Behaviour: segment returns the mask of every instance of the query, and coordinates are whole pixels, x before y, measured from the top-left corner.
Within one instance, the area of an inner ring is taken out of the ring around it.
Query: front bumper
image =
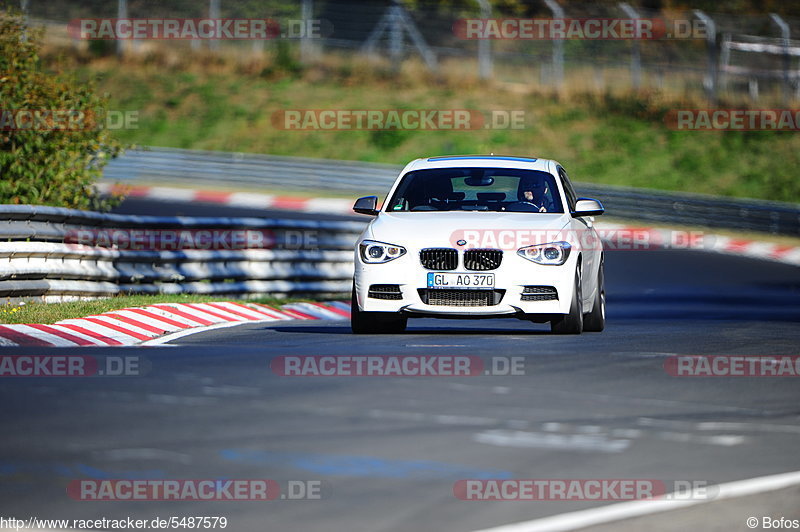
[[[460,267],[451,272],[470,273],[493,273],[495,278],[494,290],[504,291],[498,304],[483,306],[458,306],[432,305],[424,302],[419,290],[427,288],[427,274],[432,271],[424,268],[419,261],[419,249],[409,249],[404,256],[384,264],[364,264],[356,253],[355,266],[355,287],[357,300],[361,310],[369,312],[401,312],[411,315],[419,315],[463,317],[484,317],[518,315],[545,315],[568,314],[573,295],[575,271],[579,254],[571,254],[566,263],[560,266],[548,266],[536,264],[521,257],[512,251],[505,251],[501,265],[497,269],[483,272],[470,271]],[[556,288],[558,300],[528,301],[523,298],[524,286],[547,286]],[[398,285],[401,299],[378,299],[367,296],[371,285]]]

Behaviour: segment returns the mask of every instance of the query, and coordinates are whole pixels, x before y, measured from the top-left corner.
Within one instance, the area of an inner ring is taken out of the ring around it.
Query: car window
[[[468,176],[456,178],[451,180],[454,193],[459,193],[463,192],[465,196],[464,200],[476,200],[480,197],[486,197],[490,194],[502,195],[502,199],[506,199],[508,192],[515,191],[519,182],[518,178],[510,176],[494,175],[492,184],[487,186],[471,186],[467,184]]]
[[[500,168],[469,168],[420,169],[406,174],[388,204],[388,210],[392,212],[415,211],[452,211],[456,210],[475,211],[564,213],[558,191],[556,179],[551,173],[532,170]]]
[[[562,182],[570,211],[574,211],[576,206],[577,196],[575,191],[572,185],[566,172],[563,167],[559,166],[558,168],[558,172]]]

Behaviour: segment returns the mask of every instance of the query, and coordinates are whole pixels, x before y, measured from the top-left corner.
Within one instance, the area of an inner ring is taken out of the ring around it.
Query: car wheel
[[[404,332],[407,326],[407,318],[395,315],[394,313],[376,312],[365,312],[360,310],[357,300],[354,286],[351,296],[351,329],[354,334],[398,334]]]
[[[575,286],[569,314],[561,316],[551,321],[551,332],[555,334],[580,334],[583,329],[582,291],[581,287],[580,270],[580,266],[575,276]]]
[[[600,332],[604,330],[605,323],[606,303],[606,299],[604,285],[604,263],[601,262],[598,273],[597,283],[598,287],[593,303],[592,310],[584,316],[583,330],[590,332]]]

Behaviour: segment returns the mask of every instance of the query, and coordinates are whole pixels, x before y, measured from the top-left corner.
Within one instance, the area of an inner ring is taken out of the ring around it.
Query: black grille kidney
[[[453,270],[457,268],[458,264],[458,254],[455,249],[445,248],[429,248],[423,249],[420,253],[420,261],[423,267],[429,270]]]
[[[465,251],[464,256],[464,266],[467,270],[480,271],[484,271],[497,269],[502,262],[503,254],[503,250],[487,249],[473,249]]]

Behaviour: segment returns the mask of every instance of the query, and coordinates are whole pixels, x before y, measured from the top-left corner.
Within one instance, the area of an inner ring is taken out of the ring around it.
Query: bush
[[[90,40],[88,43],[88,49],[92,56],[97,57],[109,57],[115,55],[116,51],[116,41],[110,40],[101,40]]]
[[[0,203],[53,205],[75,208],[108,207],[112,202],[99,201],[91,184],[101,176],[103,168],[108,161],[121,153],[122,145],[111,138],[103,123],[106,112],[106,101],[96,95],[92,84],[43,71],[38,57],[43,33],[26,28],[21,16],[0,11],[0,129]]]
[[[280,38],[276,44],[275,64],[278,69],[294,75],[302,73],[303,69],[302,65],[295,59],[290,46],[286,40]]]

